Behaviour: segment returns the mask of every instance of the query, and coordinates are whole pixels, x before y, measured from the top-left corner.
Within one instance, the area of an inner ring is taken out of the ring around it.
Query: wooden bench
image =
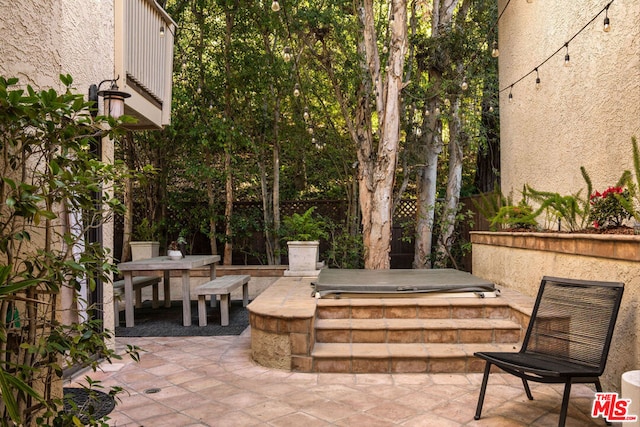
[[[230,293],[237,288],[242,286],[243,296],[243,306],[246,307],[248,303],[248,283],[251,277],[248,275],[226,275],[205,283],[194,289],[198,297],[198,304],[199,326],[207,326],[207,317],[206,296],[211,295],[211,305],[215,307],[216,295],[220,295],[221,326],[225,326],[229,325],[229,315]]]
[[[157,309],[158,303],[158,287],[161,277],[157,276],[134,276],[132,279],[133,289],[135,292],[135,307],[140,308],[142,304],[141,289],[147,286],[152,286],[152,307]],[[114,316],[115,326],[119,326],[119,310],[117,298],[119,298],[124,292],[124,280],[118,280],[113,282],[114,302],[113,300],[114,310]]]

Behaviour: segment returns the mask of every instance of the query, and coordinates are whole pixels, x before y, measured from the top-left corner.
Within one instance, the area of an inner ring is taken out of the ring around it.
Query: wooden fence
[[[234,203],[234,217],[242,218],[251,224],[238,233],[234,242],[233,265],[254,265],[264,263],[264,259],[259,255],[266,253],[263,227],[262,204],[258,202],[245,202],[241,201]],[[416,201],[412,199],[405,199],[400,202],[394,215],[393,222],[391,250],[391,268],[411,268],[414,256],[414,243],[411,237],[413,225],[416,214]],[[281,217],[304,212],[311,207],[316,207],[315,213],[329,219],[337,224],[344,224],[349,208],[347,201],[343,200],[302,200],[300,201],[282,201],[280,206],[281,210]],[[460,200],[465,212],[471,211],[471,226],[467,222],[458,224],[457,228],[459,239],[464,242],[470,242],[469,232],[473,230],[488,230],[488,223],[476,209],[473,200],[477,200],[481,196],[465,197]],[[197,232],[192,241],[192,253],[210,253],[208,238],[203,234]],[[471,270],[471,254],[467,253],[460,261],[459,267],[467,272]],[[121,235],[121,221],[116,221],[116,236]],[[321,242],[321,252],[328,250],[328,242]],[[114,249],[117,258],[121,253],[121,244]],[[218,235],[223,236],[223,224],[219,223]],[[219,243],[218,250],[219,255],[223,252],[223,243]],[[286,254],[281,261],[286,264]]]

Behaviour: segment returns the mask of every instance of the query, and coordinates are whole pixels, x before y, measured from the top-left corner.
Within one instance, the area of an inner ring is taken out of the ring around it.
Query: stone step
[[[475,318],[498,318],[507,319],[512,317],[512,311],[507,302],[500,298],[453,298],[436,297],[432,298],[354,298],[341,300],[337,299],[322,299],[318,300],[316,315],[317,319],[379,319],[386,318],[390,319],[405,318],[430,318],[437,319],[450,318],[454,319]]]
[[[410,319],[317,319],[315,325],[315,338],[317,343],[451,343],[515,343],[521,340],[522,330],[521,326],[513,321],[505,319],[432,319],[412,318]]]
[[[520,347],[520,343],[502,344],[439,344],[405,343],[316,343],[312,352],[313,362],[313,371],[325,373],[458,373],[481,372],[484,368],[484,361],[473,356],[474,352],[483,351],[517,351]]]

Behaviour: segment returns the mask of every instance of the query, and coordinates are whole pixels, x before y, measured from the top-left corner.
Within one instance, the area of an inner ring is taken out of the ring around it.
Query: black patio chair
[[[598,392],[602,392],[599,376],[604,372],[616,320],[622,297],[624,284],[615,282],[601,282],[548,277],[544,276],[542,280],[520,352],[478,352],[474,355],[485,360],[486,364],[475,416],[476,420],[480,419],[489,375],[492,365],[521,378],[528,400],[534,400],[527,381],[546,383],[565,384],[559,422],[559,426],[564,426],[566,418],[571,387],[575,383],[593,383]]]

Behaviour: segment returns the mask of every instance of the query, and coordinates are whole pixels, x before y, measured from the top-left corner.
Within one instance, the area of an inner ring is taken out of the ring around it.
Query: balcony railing
[[[116,73],[124,76],[125,90],[133,95],[126,102],[126,113],[138,118],[137,128],[154,128],[161,127],[170,123],[172,89],[173,53],[174,36],[176,24],[162,8],[153,0],[116,0],[116,42],[115,57]]]

